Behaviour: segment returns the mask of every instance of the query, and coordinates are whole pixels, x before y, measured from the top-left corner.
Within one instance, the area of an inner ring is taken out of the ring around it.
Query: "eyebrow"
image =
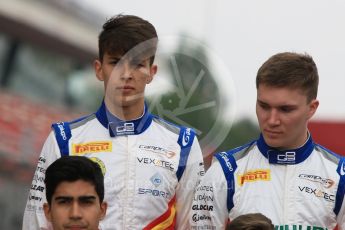
[[[117,60],[117,61],[121,60],[122,57],[120,56],[109,56],[108,59],[111,60]]]
[[[269,105],[269,104],[265,102],[258,99],[257,98],[257,102],[260,104]]]
[[[288,104],[283,104],[276,107],[282,108],[280,107],[292,108],[296,108],[297,106],[298,105]],[[270,107],[272,106],[268,103],[261,100],[257,99],[257,102],[261,105],[270,106]]]
[[[95,200],[96,200],[96,197],[92,195],[88,196],[79,196],[78,199],[80,201]],[[53,200],[73,200],[73,197],[69,196],[58,196]]]
[[[78,197],[79,202],[80,201],[83,201],[96,200],[96,197],[94,196],[82,196]]]

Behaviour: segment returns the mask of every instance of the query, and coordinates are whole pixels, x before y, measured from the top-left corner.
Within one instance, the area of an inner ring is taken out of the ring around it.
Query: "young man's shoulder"
[[[51,126],[52,130],[55,134],[55,136],[58,141],[61,139],[61,141],[67,141],[72,135],[72,130],[83,126],[87,124],[91,121],[96,118],[95,114],[88,114],[90,115],[83,116],[79,118],[75,119],[71,121],[64,121],[53,123]]]
[[[214,156],[218,159],[219,158],[227,158],[231,157],[235,159],[236,161],[243,158],[244,157],[248,154],[249,154],[251,149],[256,145],[256,140],[254,140],[252,141],[247,143],[241,146],[225,151],[216,153]]]
[[[192,129],[191,128],[179,125],[176,124],[166,120],[156,115],[153,115],[153,121],[157,124],[176,134],[179,135],[183,129],[184,130],[189,129],[190,131],[194,133],[195,131]]]
[[[338,165],[340,161],[345,158],[345,157],[337,153],[336,153],[329,149],[319,144],[315,144],[315,149],[322,157],[328,161],[329,161],[337,165]]]
[[[73,120],[69,121],[63,121],[57,122],[52,124],[52,127],[55,131],[56,127],[61,130],[61,127],[69,127],[69,129],[74,129],[84,125],[90,121],[96,118],[96,115],[94,114],[87,114],[89,115],[82,116]]]

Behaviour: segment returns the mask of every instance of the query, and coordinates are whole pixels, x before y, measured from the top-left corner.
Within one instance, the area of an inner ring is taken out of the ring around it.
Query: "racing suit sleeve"
[[[60,157],[60,152],[55,137],[53,130],[49,135],[44,144],[40,155],[34,176],[32,182],[28,196],[28,198],[24,213],[22,229],[25,230],[43,230],[52,229],[51,225],[46,219],[43,209],[43,205],[46,201],[44,180],[45,176],[45,172],[48,166],[58,158]]]
[[[227,184],[225,176],[220,164],[216,158],[213,158],[213,162],[211,166],[207,171],[205,175],[202,179],[196,190],[195,196],[194,196],[190,218],[191,229],[197,229],[201,230],[212,229],[225,229],[227,222],[228,218],[227,199]]]
[[[201,149],[198,141],[195,136],[191,149],[189,156],[187,161],[186,168],[180,180],[176,189],[176,229],[190,229],[189,222],[189,215],[192,202],[195,190],[197,185],[204,174],[204,168],[203,157]]]

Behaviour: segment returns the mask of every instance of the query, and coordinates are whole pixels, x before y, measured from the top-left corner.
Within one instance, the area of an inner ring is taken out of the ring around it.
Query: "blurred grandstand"
[[[98,32],[105,18],[91,10],[83,8],[77,1],[33,0],[12,0],[10,1],[0,1],[0,123],[0,218],[0,229],[20,229],[24,207],[34,171],[42,145],[50,130],[50,123],[65,120],[70,120],[95,109],[102,94],[102,84],[95,81],[92,69],[92,62],[97,56],[97,40]]]

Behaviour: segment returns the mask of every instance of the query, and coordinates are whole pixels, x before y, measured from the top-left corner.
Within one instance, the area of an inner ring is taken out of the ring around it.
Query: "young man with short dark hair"
[[[107,203],[103,201],[104,197],[104,178],[101,169],[98,164],[83,156],[63,156],[55,161],[47,168],[45,176],[45,183],[47,203],[43,206],[46,217],[52,225],[54,230],[73,229],[98,230],[99,221],[106,216]]]
[[[84,155],[95,160],[101,165],[105,175],[105,200],[108,204],[107,216],[100,223],[100,229],[171,229],[175,227],[181,229],[189,228],[188,216],[195,188],[203,172],[203,159],[201,150],[194,131],[190,128],[179,126],[169,123],[150,113],[144,99],[145,86],[151,82],[157,70],[157,66],[153,63],[158,40],[157,34],[152,24],[136,16],[126,15],[120,15],[110,19],[104,24],[103,29],[99,36],[99,57],[94,63],[94,67],[97,78],[104,83],[105,93],[104,100],[97,112],[72,122],[65,122],[53,124],[53,130],[44,145],[36,172],[36,178],[44,178],[44,171],[47,166],[63,155]],[[29,200],[26,207],[23,229],[33,229],[46,228],[46,220],[40,208],[45,198],[43,192],[35,190],[30,190],[29,197],[37,197],[38,200]],[[40,181],[33,181],[33,186],[43,186]]]
[[[315,113],[320,103],[317,99],[318,77],[317,67],[310,55],[286,52],[277,54],[269,58],[259,69],[256,80],[257,91],[256,112],[261,132],[259,139],[229,151],[216,154],[212,165],[206,174],[197,190],[196,198],[202,195],[206,198],[194,200],[193,206],[203,206],[203,211],[196,211],[191,214],[191,222],[196,229],[224,229],[229,218],[231,220],[243,214],[259,212],[271,219],[276,229],[333,229],[338,224],[340,230],[345,230],[345,162],[344,158],[313,142],[307,126],[308,122]],[[199,217],[198,221],[194,221],[193,216]]]

